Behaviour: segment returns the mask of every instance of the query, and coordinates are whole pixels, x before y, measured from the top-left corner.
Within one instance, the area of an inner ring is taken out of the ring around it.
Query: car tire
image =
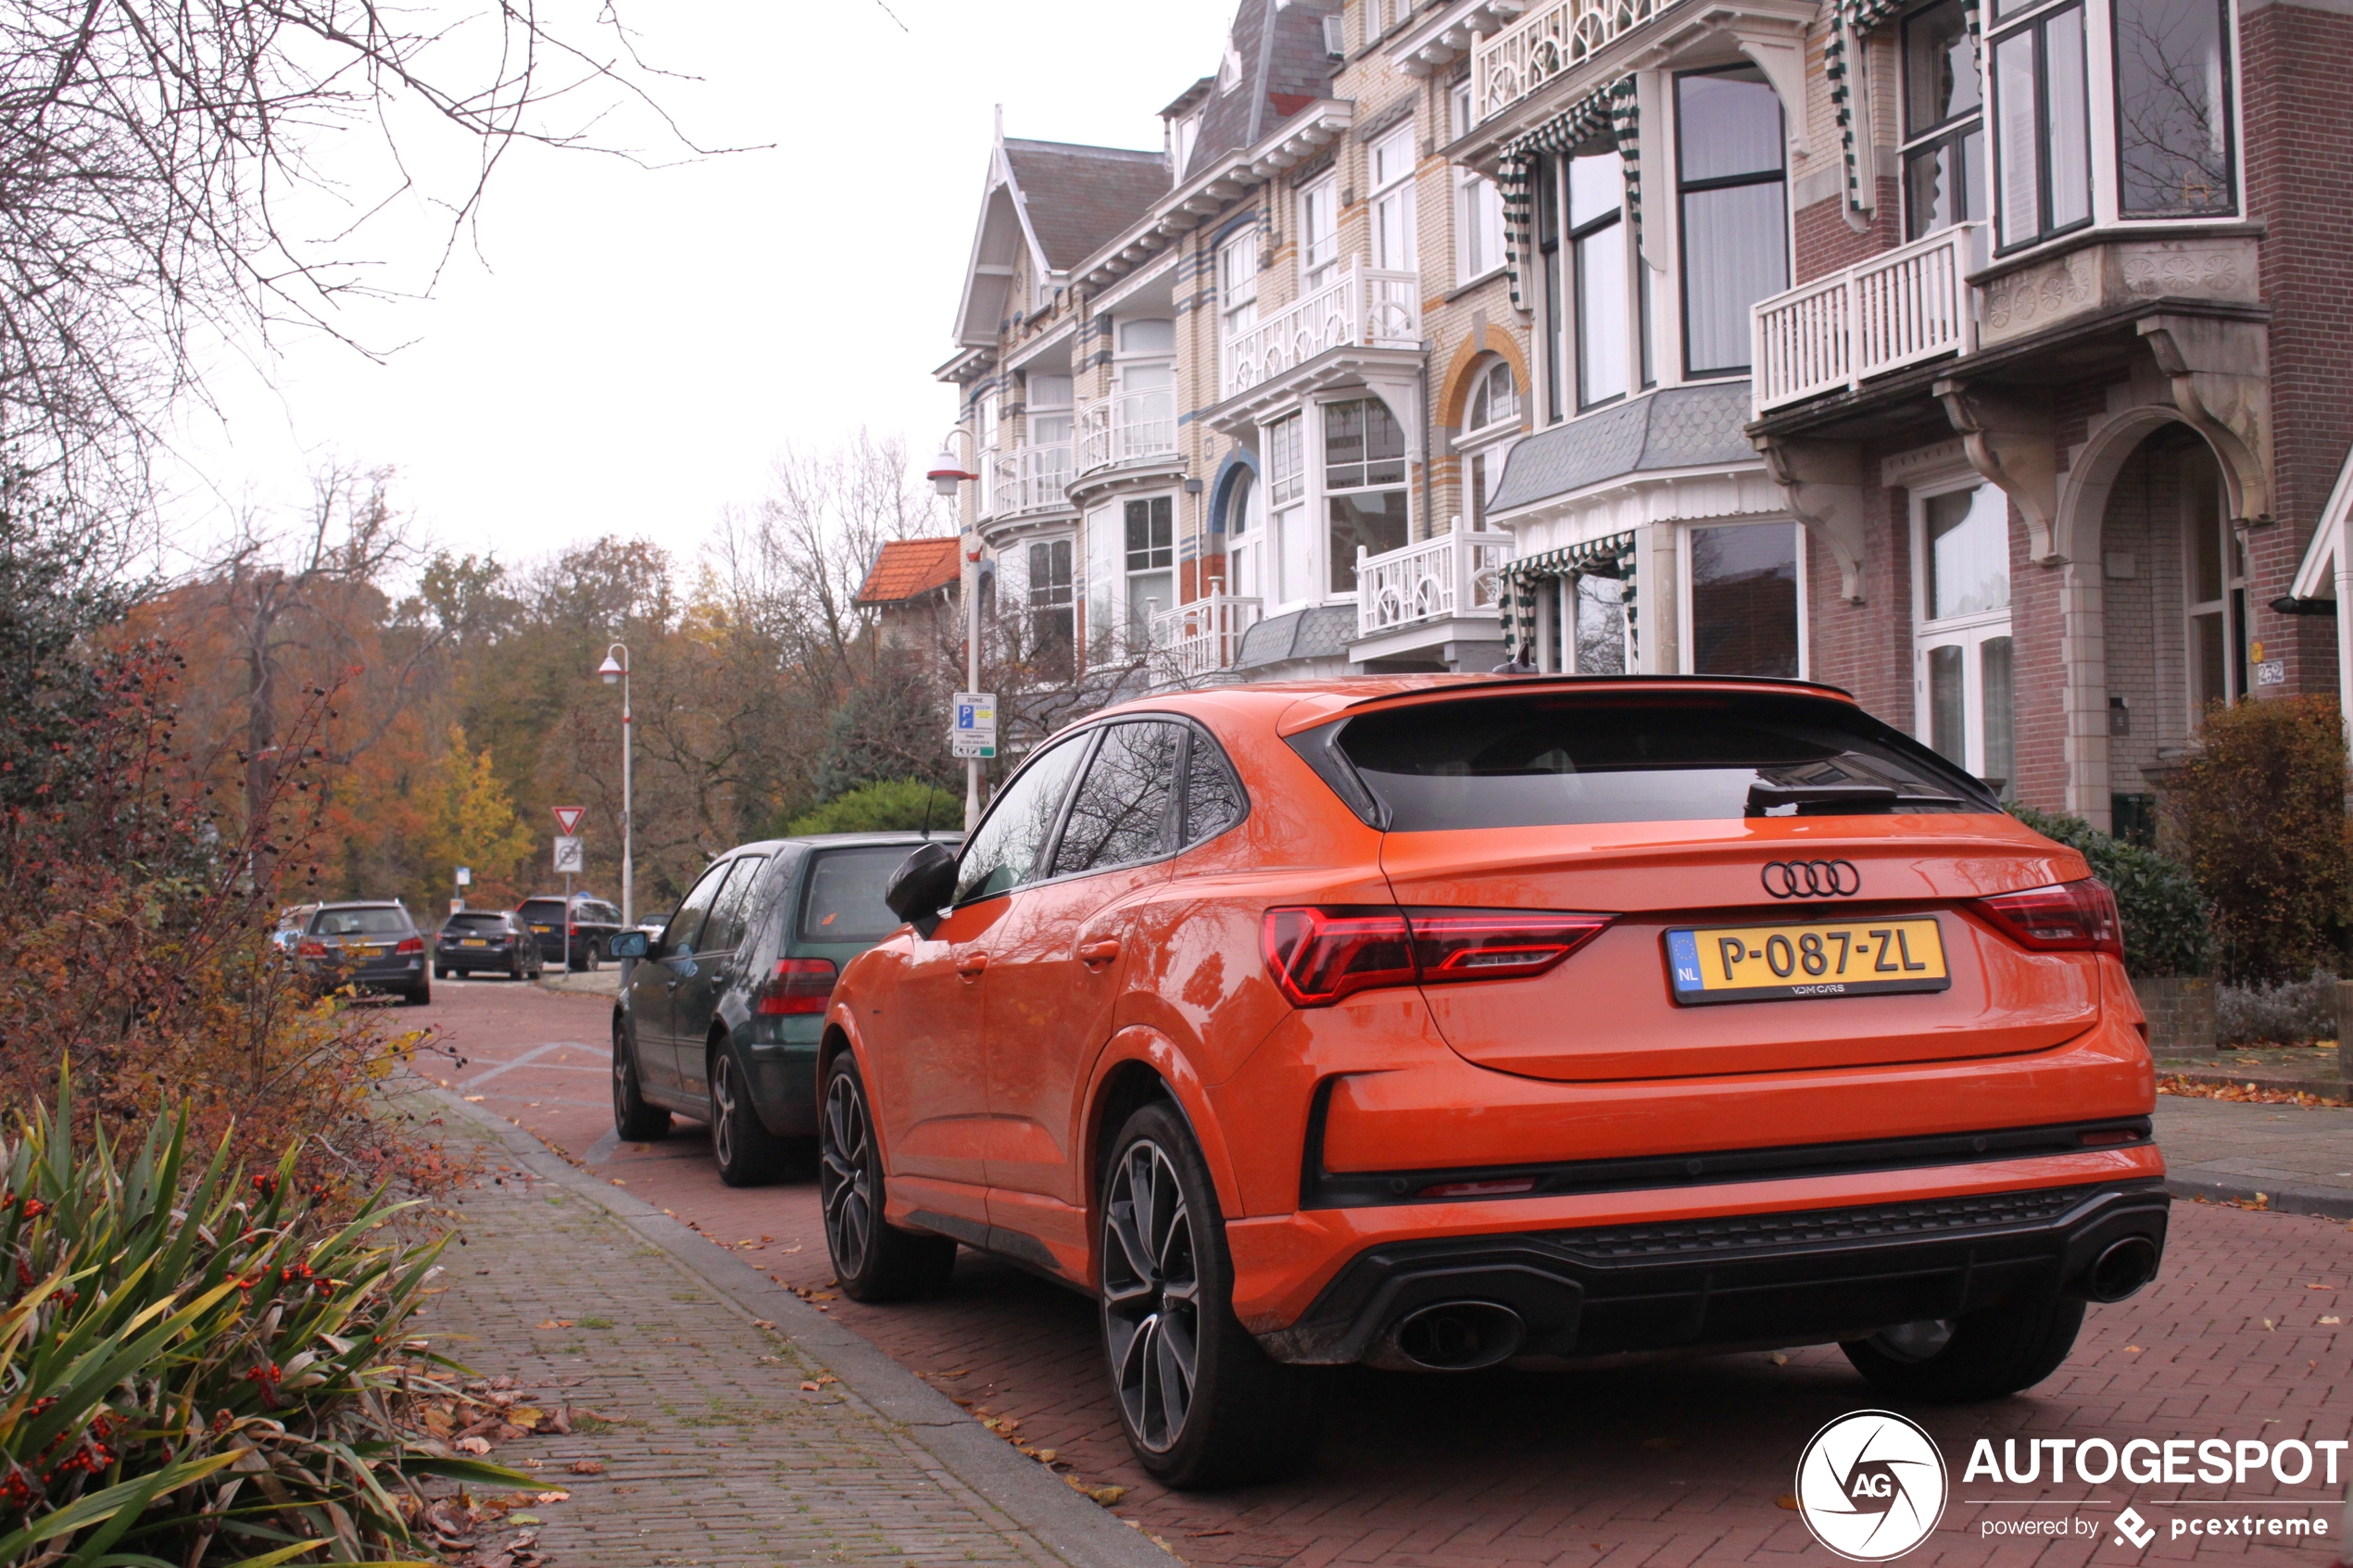
[[[723,1038],[712,1048],[709,1074],[711,1107],[710,1126],[714,1159],[724,1184],[737,1187],[770,1185],[781,1178],[789,1161],[789,1142],[767,1131],[750,1094],[750,1074],[732,1044]]]
[[[1841,1346],[1849,1360],[1875,1389],[1892,1397],[1932,1403],[1968,1403],[2004,1398],[2036,1385],[2054,1374],[2071,1350],[2083,1319],[2085,1305],[2079,1298],[2053,1297],[1999,1304],[1953,1320],[1940,1345],[1927,1350],[1919,1334],[1906,1332],[1907,1344],[1894,1329]],[[1905,1331],[1916,1331],[1924,1325],[1903,1325]]]
[[[447,979],[449,972],[446,966],[436,966],[432,972],[434,979]]]
[[[886,1222],[887,1179],[874,1131],[874,1120],[855,1059],[845,1049],[827,1066],[820,1105],[819,1187],[829,1257],[843,1293],[860,1302],[879,1303],[937,1296],[948,1289],[958,1246],[952,1238],[902,1229]]]
[[[432,999],[430,980],[422,980],[403,994],[403,1006],[420,1007],[429,1005]]]
[[[1295,1472],[1311,1457],[1316,1427],[1316,1386],[1307,1371],[1273,1361],[1240,1324],[1232,1309],[1233,1268],[1215,1191],[1194,1137],[1175,1106],[1157,1101],[1137,1110],[1118,1134],[1101,1175],[1098,1295],[1105,1352],[1121,1424],[1139,1463],[1158,1482],[1174,1489],[1202,1489],[1266,1481]]]
[[[661,1139],[671,1128],[672,1112],[647,1101],[643,1097],[634,1045],[620,1017],[615,1018],[612,1031],[611,1084],[615,1135],[625,1141],[645,1142]]]

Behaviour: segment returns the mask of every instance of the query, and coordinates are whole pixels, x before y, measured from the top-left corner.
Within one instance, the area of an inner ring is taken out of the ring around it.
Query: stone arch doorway
[[[2124,452],[2106,482],[2095,553],[2082,563],[2099,579],[2105,697],[2106,791],[2112,832],[2137,842],[2153,842],[2160,801],[2208,705],[2246,696],[2251,670],[2246,561],[2244,540],[2232,525],[2228,479],[2215,451],[2201,434],[2184,423],[2169,420],[2146,432]]]

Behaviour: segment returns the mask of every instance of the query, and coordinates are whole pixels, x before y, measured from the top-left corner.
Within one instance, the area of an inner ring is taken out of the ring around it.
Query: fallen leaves
[[[1066,1483],[1075,1490],[1105,1508],[1114,1507],[1128,1494],[1131,1488],[1115,1485],[1088,1486],[1075,1476],[1064,1476]]]
[[[2256,1083],[2217,1085],[2191,1082],[2174,1074],[2158,1078],[2158,1093],[2190,1098],[2202,1098],[2238,1103],[2285,1105],[2317,1108],[2344,1102],[2300,1090],[2267,1089]]]
[[[536,1530],[512,1527],[544,1525],[544,1518],[531,1510],[569,1500],[571,1494],[561,1490],[520,1492],[505,1496],[477,1498],[462,1487],[454,1495],[432,1499],[418,1512],[414,1521],[420,1531],[453,1568],[544,1568],[547,1558],[538,1550]]]
[[[1776,1498],[1776,1506],[1783,1511],[1796,1512],[1799,1508],[1799,1500],[1794,1495],[1785,1494]]]
[[[2326,1315],[2319,1318],[2319,1323],[2322,1325],[2341,1325],[2343,1321],[2340,1315]]]
[[[549,1330],[567,1329],[574,1326],[575,1320],[550,1318],[534,1326],[538,1330]]]
[[[573,1461],[568,1468],[571,1474],[591,1475],[602,1474],[606,1468],[601,1461],[591,1459],[583,1459]]]

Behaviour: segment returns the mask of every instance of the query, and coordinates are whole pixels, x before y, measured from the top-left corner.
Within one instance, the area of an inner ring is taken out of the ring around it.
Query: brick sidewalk
[[[462,1245],[445,1251],[445,1289],[419,1322],[419,1332],[482,1375],[516,1378],[528,1405],[586,1408],[618,1422],[595,1435],[526,1437],[499,1445],[493,1457],[572,1497],[540,1508],[539,1545],[560,1568],[655,1568],[659,1565],[832,1562],[1000,1564],[1059,1568],[1067,1562],[954,1475],[910,1433],[837,1379],[802,1347],[736,1311],[703,1281],[576,1190],[529,1176],[488,1134],[448,1118],[449,1143],[479,1153],[492,1173],[463,1198]],[[579,1460],[601,1462],[601,1474],[572,1474]]]

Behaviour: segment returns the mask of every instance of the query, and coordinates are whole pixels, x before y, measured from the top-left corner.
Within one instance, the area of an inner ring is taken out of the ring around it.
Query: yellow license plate
[[[360,958],[371,959],[381,957],[388,950],[385,947],[364,947],[349,949],[350,952]]]
[[[467,947],[483,947],[487,946],[487,939],[460,939],[459,946]]]
[[[1680,1005],[1945,990],[1951,984],[1938,921],[1925,917],[1716,928],[1679,928],[1665,933],[1672,994]]]
[[[535,924],[531,928],[535,934],[546,934],[551,931],[552,927],[548,925]]]

